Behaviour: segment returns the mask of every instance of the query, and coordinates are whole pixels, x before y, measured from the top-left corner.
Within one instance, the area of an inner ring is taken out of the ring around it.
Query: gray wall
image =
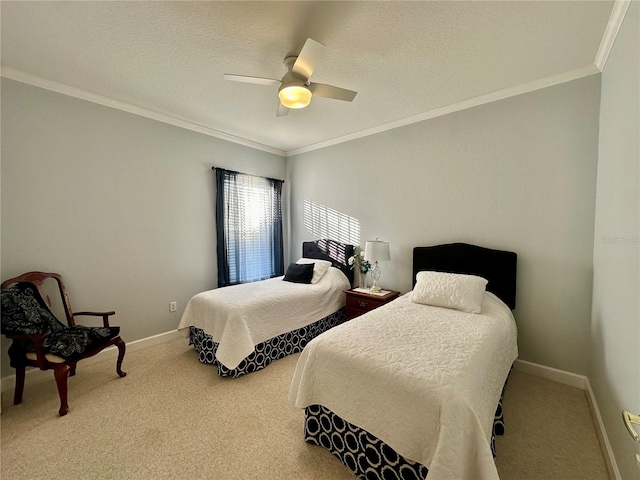
[[[624,409],[640,414],[640,307],[639,303],[640,281],[640,148],[639,143],[640,121],[640,60],[639,3],[632,1],[602,75],[602,91],[595,227],[593,304],[591,330],[591,354],[589,376],[622,478],[627,479],[640,478],[634,458],[638,445],[632,441],[621,420],[620,412]]]
[[[392,261],[383,264],[381,286],[407,292],[411,287],[411,256],[413,247],[460,241],[518,252],[518,287],[516,315],[521,359],[581,374],[587,374],[592,281],[593,238],[600,92],[600,75],[590,77],[415,124],[287,159],[287,179],[290,185],[291,259],[296,256],[296,245],[316,236],[305,213],[305,201],[330,211],[334,220],[342,215],[356,219],[360,223],[361,244],[376,237],[390,241]]]
[[[214,215],[214,185],[212,165],[270,177],[285,178],[285,160],[281,157],[3,78],[2,82],[1,203],[1,278],[6,279],[30,270],[54,271],[63,274],[74,310],[117,310],[113,323],[120,325],[123,340],[132,341],[175,329],[187,301],[193,294],[216,286],[217,272]],[[2,337],[2,377],[11,374],[6,355],[7,341]],[[178,301],[178,312],[169,313],[169,301]]]

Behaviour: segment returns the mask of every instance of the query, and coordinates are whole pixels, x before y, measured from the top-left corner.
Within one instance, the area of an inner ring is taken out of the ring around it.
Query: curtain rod
[[[267,178],[270,180],[274,180],[282,182],[283,185],[285,182],[285,180],[271,178],[269,177],[261,177],[263,178]],[[260,175],[256,175],[248,174],[241,172],[237,172],[235,173],[240,173],[245,175],[258,176]],[[217,167],[214,166],[212,166],[212,171],[216,171],[215,170]],[[218,167],[219,168],[221,168],[222,167]]]

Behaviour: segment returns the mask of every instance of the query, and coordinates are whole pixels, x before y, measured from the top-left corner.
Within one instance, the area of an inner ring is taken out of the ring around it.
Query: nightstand
[[[354,289],[349,290],[345,291],[346,297],[346,315],[349,320],[381,306],[393,300],[399,296],[400,292],[396,291],[391,291],[383,296],[361,292]]]

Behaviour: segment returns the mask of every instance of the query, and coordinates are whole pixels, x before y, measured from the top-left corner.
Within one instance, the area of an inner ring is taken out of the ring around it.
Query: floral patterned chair
[[[24,387],[26,366],[37,367],[42,370],[53,370],[57,385],[60,401],[59,415],[64,417],[68,413],[67,390],[67,378],[75,374],[77,362],[98,353],[110,345],[115,345],[119,351],[116,367],[119,376],[123,378],[126,374],[121,368],[125,352],[125,342],[119,337],[120,327],[110,327],[108,318],[116,312],[81,312],[73,313],[61,276],[55,273],[30,272],[3,282],[0,286],[2,290],[2,316],[1,333],[13,341],[9,351],[10,363],[16,370],[16,384],[13,404],[21,404]],[[51,302],[43,287],[43,283],[48,279],[54,279],[57,283],[66,318],[67,326],[59,321],[51,311]],[[88,327],[75,324],[75,317],[84,315],[101,316],[103,320],[103,327]]]

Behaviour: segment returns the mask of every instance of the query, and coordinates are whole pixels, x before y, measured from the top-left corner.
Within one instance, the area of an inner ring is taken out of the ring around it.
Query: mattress
[[[498,479],[491,448],[491,441],[494,416],[506,378],[517,355],[517,333],[514,318],[509,308],[492,293],[485,292],[481,314],[464,313],[456,310],[412,303],[407,295],[325,333],[310,342],[299,359],[290,390],[290,402],[301,409],[315,404],[324,406],[348,422],[370,433],[387,444],[406,459],[420,463],[428,468],[430,480],[460,478]]]
[[[350,288],[349,280],[339,269],[330,267],[317,284],[300,284],[283,281],[283,276],[262,281],[220,288],[200,293],[191,298],[186,307],[178,328],[187,338],[190,333],[190,327],[201,329],[217,343],[216,360],[230,370],[235,369],[241,361],[255,351],[255,346],[284,333],[301,328],[334,313],[345,305],[344,291]]]

